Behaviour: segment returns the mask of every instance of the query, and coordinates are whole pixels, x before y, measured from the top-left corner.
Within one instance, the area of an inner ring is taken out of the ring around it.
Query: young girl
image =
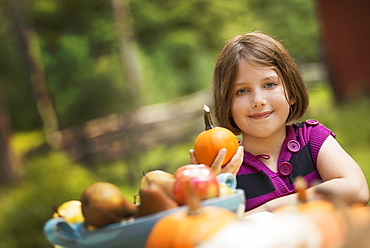
[[[301,76],[292,58],[284,47],[278,41],[267,35],[260,33],[249,33],[229,40],[218,57],[214,71],[213,88],[214,113],[216,121],[219,125],[227,128],[237,135],[241,134],[240,147],[236,154],[226,166],[221,167],[221,162],[225,154],[225,149],[221,149],[211,168],[217,173],[230,172],[236,175],[237,187],[244,189],[246,200],[246,212],[270,211],[282,205],[297,201],[294,192],[294,181],[297,176],[303,177],[311,188],[307,189],[307,196],[313,199],[315,187],[323,187],[339,194],[350,204],[355,203],[367,204],[369,197],[369,190],[365,177],[358,165],[343,149],[336,141],[334,133],[316,120],[309,120],[296,124],[292,124],[304,115],[308,107],[308,93]],[[191,163],[198,163],[193,150],[189,150]],[[320,185],[314,187],[319,181]]]

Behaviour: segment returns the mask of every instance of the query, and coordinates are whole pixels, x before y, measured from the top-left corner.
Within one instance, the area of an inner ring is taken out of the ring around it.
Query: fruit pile
[[[187,208],[179,208],[175,215],[169,214],[160,219],[159,223],[155,225],[148,239],[147,247],[153,247],[174,246],[175,244],[168,240],[164,243],[158,243],[156,235],[165,232],[179,241],[189,247],[202,241],[224,225],[236,219],[236,214],[228,209],[214,206],[201,206],[201,201],[208,199],[235,193],[235,187],[226,183],[212,171],[211,165],[221,148],[226,148],[227,153],[222,165],[226,164],[234,155],[238,147],[238,141],[235,135],[227,129],[214,126],[210,114],[210,110],[206,105],[204,111],[205,131],[201,132],[194,142],[194,154],[199,164],[184,165],[178,168],[173,175],[161,170],[154,170],[143,174],[139,188],[139,203],[132,202],[125,197],[117,186],[107,182],[97,182],[90,185],[83,191],[79,200],[68,201],[54,208],[55,212],[53,217],[62,217],[68,223],[79,223],[85,225],[86,230],[92,231],[116,222],[133,222],[138,218],[146,216],[187,205]],[[187,229],[192,230],[193,234],[189,230],[185,237],[180,235]],[[178,230],[179,226],[186,227],[182,231]],[[235,177],[229,173],[223,173],[231,175],[235,183]]]
[[[178,168],[173,175],[167,172],[160,170],[154,170],[144,174],[140,182],[139,193],[139,203],[132,202],[124,195],[118,187],[113,184],[106,182],[97,182],[90,185],[82,192],[79,200],[72,200],[62,203],[59,207],[54,208],[55,212],[52,217],[63,217],[67,223],[78,223],[85,222],[89,229],[94,229],[118,222],[130,220],[181,206],[187,203],[192,194],[199,198],[199,201],[220,196],[234,193],[233,189],[223,183],[219,183],[216,176],[208,166],[201,165],[185,165]],[[192,187],[189,191],[189,183]]]

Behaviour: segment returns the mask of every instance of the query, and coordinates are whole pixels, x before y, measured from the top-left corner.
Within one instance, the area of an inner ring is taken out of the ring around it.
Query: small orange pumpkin
[[[349,238],[346,247],[357,248],[365,248],[369,246],[370,240],[370,206],[357,205],[353,205],[348,208],[349,230]]]
[[[307,188],[307,184],[304,178],[298,176],[295,180],[295,190],[298,194],[298,204],[292,207],[287,206],[283,206],[276,210],[275,213],[288,213],[292,211],[307,218],[314,225],[321,236],[321,248],[342,247],[346,243],[348,236],[348,231],[346,218],[342,204],[342,200],[333,192],[320,187],[315,190],[316,194],[321,195],[329,200],[319,199],[308,201],[306,193]]]
[[[239,146],[238,141],[235,135],[229,130],[225,128],[216,126],[214,125],[210,115],[210,108],[206,105],[204,105],[204,111],[205,131],[201,132],[197,137],[194,143],[194,150],[195,156],[199,163],[211,166],[216,157],[221,149],[224,148],[227,150],[226,155],[222,164],[223,165],[227,164],[230,160],[235,154]]]
[[[316,200],[301,204],[298,208],[298,211],[307,216],[310,221],[313,222],[321,234],[322,238],[321,247],[342,247],[345,243],[348,236],[348,232],[345,217],[340,209],[336,208],[333,204],[325,200]]]
[[[146,244],[146,248],[169,247],[175,248],[179,247],[184,248],[190,248],[195,247],[208,239],[224,226],[236,220],[236,214],[224,208],[213,206],[207,206],[201,207],[201,203],[199,197],[194,192],[190,181],[188,181],[187,186],[189,190],[187,205],[188,209],[181,210],[168,215],[159,220],[153,227],[148,237]]]

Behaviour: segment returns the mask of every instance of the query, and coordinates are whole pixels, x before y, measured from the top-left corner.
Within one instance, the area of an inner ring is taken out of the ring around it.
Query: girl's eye
[[[237,91],[237,95],[242,95],[248,92],[247,91],[246,89],[241,89]]]
[[[277,85],[277,84],[273,82],[270,82],[266,84],[265,87],[268,88],[272,88]]]

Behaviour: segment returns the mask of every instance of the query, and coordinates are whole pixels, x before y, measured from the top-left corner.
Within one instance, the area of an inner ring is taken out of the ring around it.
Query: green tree
[[[43,122],[43,125],[48,143],[54,147],[59,147],[60,140],[55,138],[54,133],[59,130],[59,123],[56,111],[55,110],[53,102],[50,95],[45,74],[42,57],[40,51],[39,40],[31,22],[28,18],[23,10],[23,7],[19,1],[5,1],[6,7],[10,14],[9,17],[13,25],[14,29],[20,49],[23,53],[28,66],[32,87],[34,91],[35,100],[38,108],[38,111]]]
[[[156,0],[152,1],[144,0],[133,0],[131,4],[135,33],[143,55],[145,75],[144,86],[146,90],[143,94],[149,103],[171,100],[179,96],[202,90],[208,87],[211,80],[214,60],[225,40],[233,36],[250,30],[253,22],[246,1],[224,1],[218,0],[210,1],[206,0],[168,1]]]
[[[278,1],[266,0],[249,0],[250,4],[250,7],[253,11],[254,18],[260,22],[260,30],[268,33],[274,36],[281,41],[288,49],[292,55],[296,59],[298,63],[317,62],[319,54],[318,53],[319,44],[318,37],[318,24],[316,19],[315,6],[315,2],[312,0],[282,0]]]

